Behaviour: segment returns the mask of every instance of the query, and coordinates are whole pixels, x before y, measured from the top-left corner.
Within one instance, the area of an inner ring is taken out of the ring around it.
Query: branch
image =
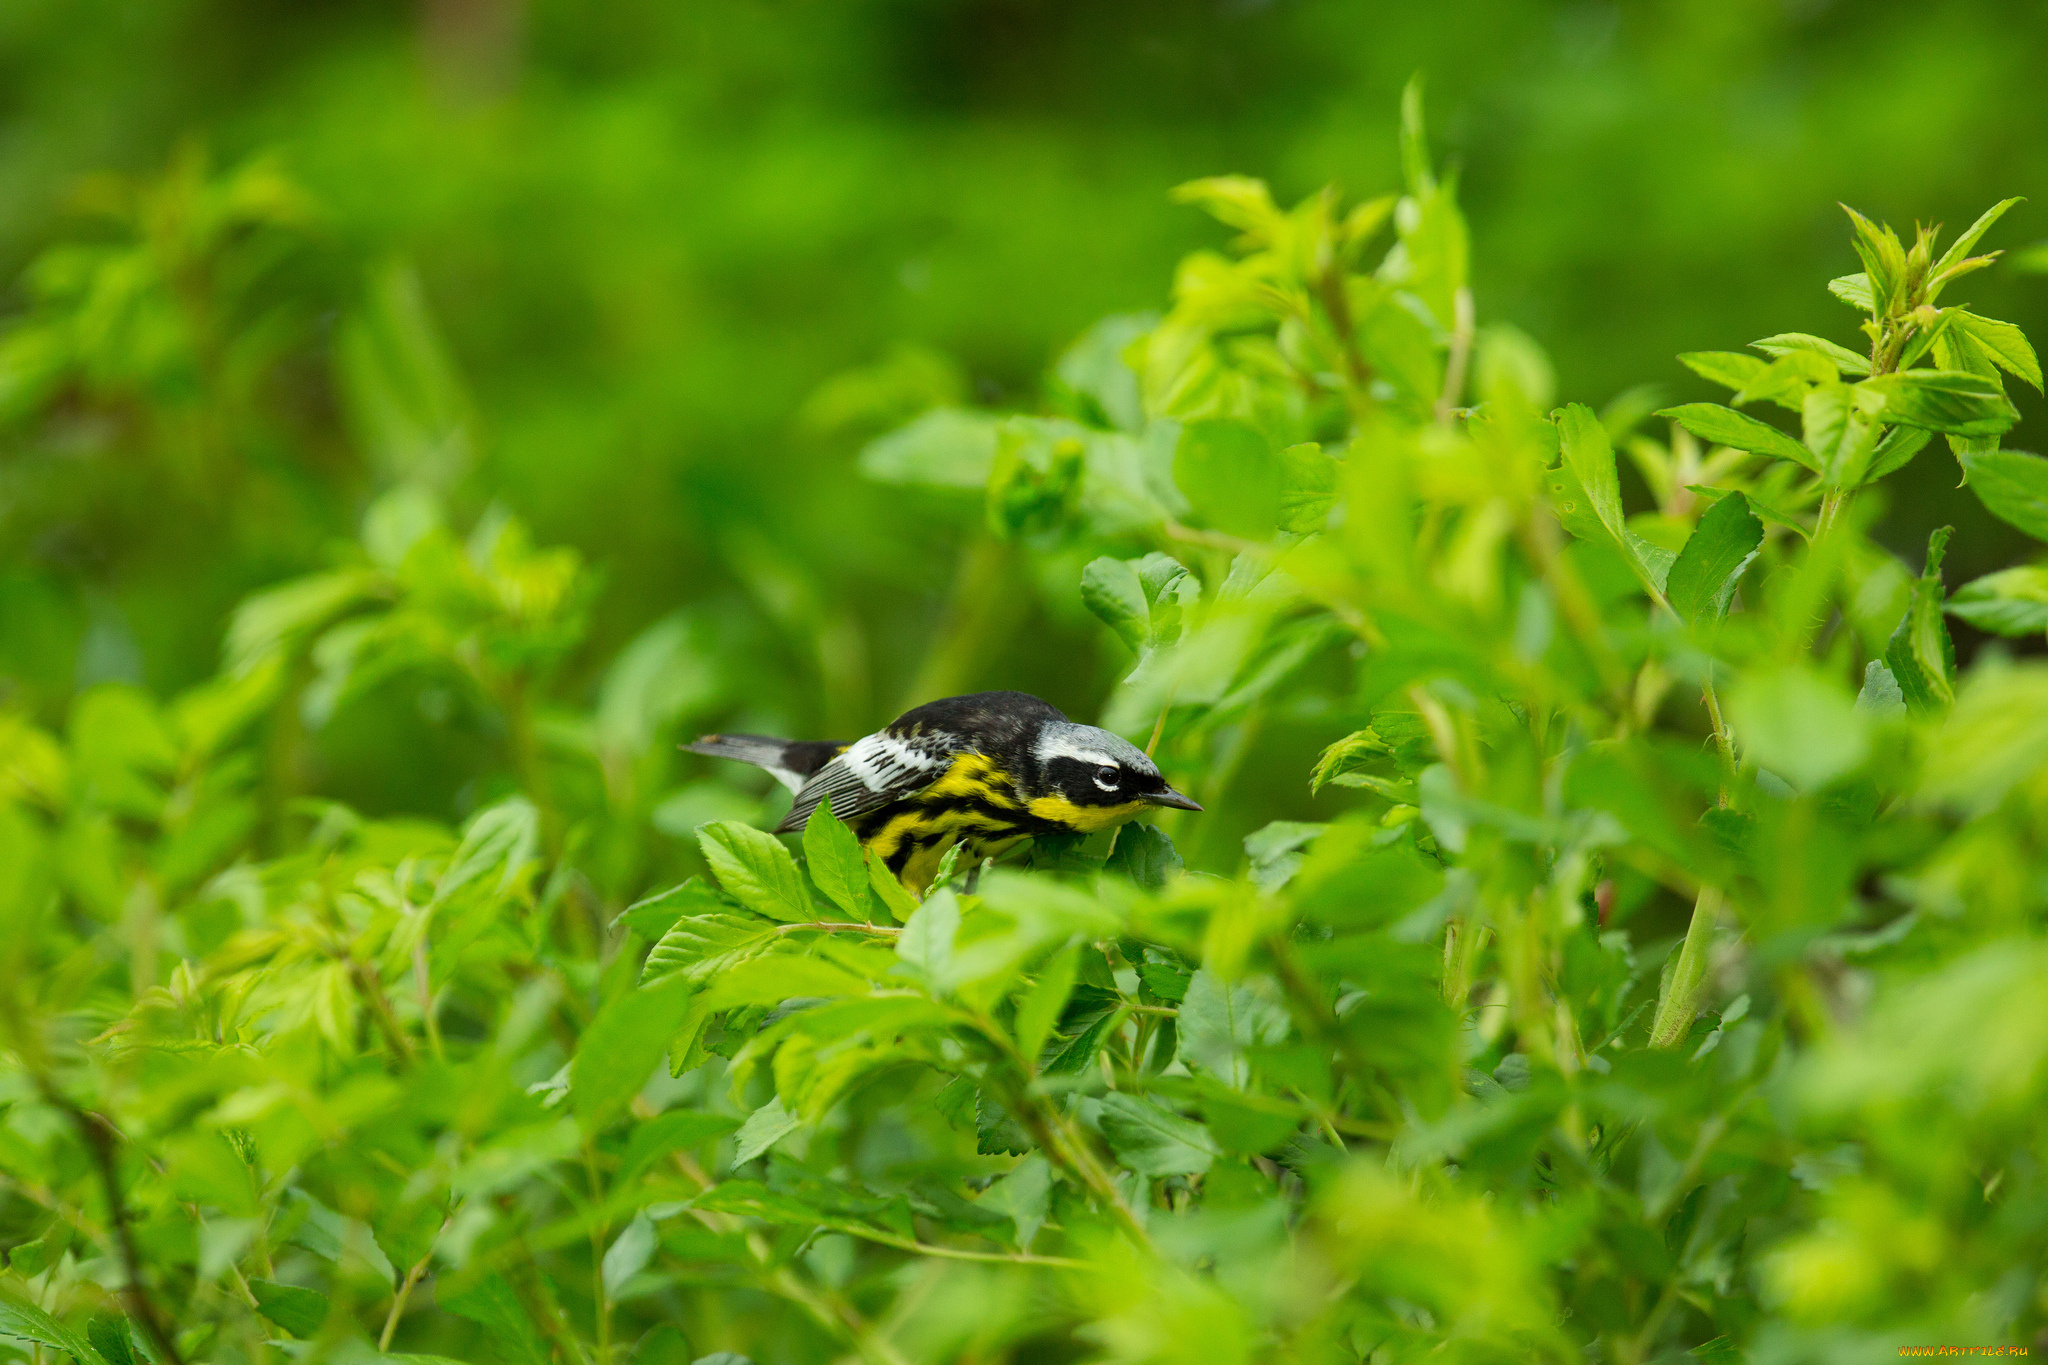
[[[92,1114],[61,1093],[46,1075],[39,1072],[36,1078],[47,1102],[68,1114],[92,1158],[107,1203],[110,1228],[122,1262],[127,1283],[124,1292],[131,1313],[167,1365],[185,1365],[149,1293],[142,1272],[142,1260],[132,1232],[117,1167],[113,1132],[104,1119]]]

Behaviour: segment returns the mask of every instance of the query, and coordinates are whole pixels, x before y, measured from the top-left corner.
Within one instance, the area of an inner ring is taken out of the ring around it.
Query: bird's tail
[[[799,790],[810,776],[845,747],[834,741],[793,741],[748,734],[703,735],[696,742],[680,746],[686,751],[708,756],[732,759],[764,769],[793,792]]]

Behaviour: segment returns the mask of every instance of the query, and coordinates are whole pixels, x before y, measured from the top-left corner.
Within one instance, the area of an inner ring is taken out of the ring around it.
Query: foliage
[[[1312,729],[1327,747],[1292,775],[1331,818],[1261,824],[1236,851],[1180,813],[907,894],[825,813],[789,845],[756,828],[766,802],[720,779],[679,783],[668,755],[684,725],[747,712],[718,624],[690,607],[639,635],[584,698],[563,680],[601,592],[592,570],[500,509],[459,516],[447,489],[478,442],[470,408],[402,268],[353,293],[333,347],[339,393],[383,486],[325,569],[263,589],[235,610],[218,676],[169,698],[103,683],[50,717],[19,706],[0,728],[2,1338],[80,1361],[449,1358],[489,1361],[1087,1359],[1120,1362],[1858,1357],[1902,1345],[2031,1341],[2045,1326],[2041,846],[2048,832],[2048,672],[1991,650],[1959,670],[1944,614],[2020,637],[2045,629],[2039,566],[2015,565],[1946,593],[1940,532],[1916,572],[1869,539],[1873,484],[1950,450],[1991,512],[2036,537],[2048,531],[2048,460],[2005,448],[2008,377],[2041,382],[2024,335],[1955,301],[2002,204],[1946,246],[1849,216],[1861,271],[1829,286],[1864,318],[1862,349],[1800,333],[1686,358],[1730,403],[1552,409],[1551,365],[1525,334],[1478,322],[1456,180],[1434,169],[1410,90],[1399,193],[1349,206],[1333,191],[1283,209],[1257,180],[1208,178],[1179,191],[1236,235],[1183,261],[1162,314],[1105,320],[1055,363],[1041,411],[998,413],[943,400],[861,455],[872,480],[969,523],[949,649],[1002,621],[991,565],[1063,583],[1130,656],[1102,720],[1154,749],[1175,786],[1227,808],[1284,727]],[[300,221],[270,171],[180,167],[168,184],[207,226],[98,253],[9,335],[54,357],[24,420],[99,406],[219,458],[269,410],[204,377],[323,296],[306,282],[266,306],[257,285]],[[316,736],[409,709],[467,716],[478,739],[461,826],[352,808],[307,779]],[[765,607],[833,678],[836,609],[744,544]],[[236,287],[196,314],[154,264],[195,259]],[[122,278],[134,327],[87,326]],[[1628,512],[1618,451],[1654,502]]]

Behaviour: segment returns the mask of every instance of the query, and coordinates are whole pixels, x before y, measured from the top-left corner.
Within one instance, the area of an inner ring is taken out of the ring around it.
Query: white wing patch
[[[929,734],[906,740],[878,732],[862,738],[812,776],[799,790],[791,810],[778,827],[777,833],[801,830],[820,803],[829,798],[836,817],[846,821],[923,789],[944,774],[959,743],[950,735]]]

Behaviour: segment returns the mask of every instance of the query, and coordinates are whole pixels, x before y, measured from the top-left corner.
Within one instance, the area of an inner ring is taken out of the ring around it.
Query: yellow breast
[[[1062,796],[1052,795],[1032,799],[1028,804],[1029,814],[1080,833],[1093,833],[1115,827],[1132,819],[1145,808],[1146,802],[1134,801],[1108,806],[1081,806]]]

